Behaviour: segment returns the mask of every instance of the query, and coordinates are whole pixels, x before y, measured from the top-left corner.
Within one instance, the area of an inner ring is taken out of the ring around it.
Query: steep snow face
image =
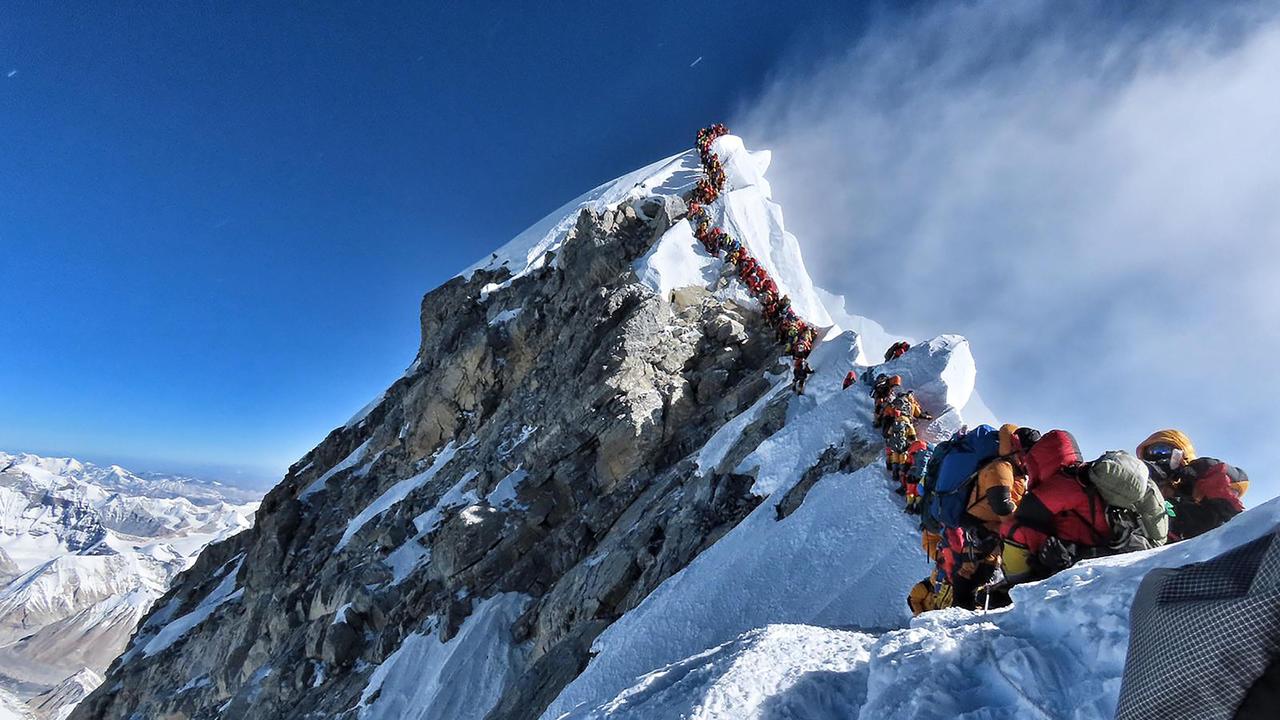
[[[852,679],[866,675],[870,647],[876,643],[876,637],[864,633],[798,625],[770,625],[747,633],[716,647],[642,676],[636,684],[600,707],[573,711],[561,716],[562,720],[652,720],[660,718],[687,718],[691,720],[767,720],[785,718],[839,718],[844,709],[860,707],[866,695]]]
[[[770,160],[769,151],[749,152],[738,137],[728,135],[717,139],[713,145],[726,169],[726,188],[722,197],[710,206],[712,222],[740,241],[775,280],[781,293],[788,295],[800,317],[821,327],[833,326],[833,321],[806,270],[796,238],[785,229],[781,207],[771,200],[771,189],[764,175]],[[712,288],[720,275],[722,261],[707,254],[696,240],[688,220],[683,220],[672,227],[650,251],[634,264],[637,277],[654,291],[664,295],[680,287]],[[687,153],[685,162],[698,162],[696,154]]]
[[[1280,531],[1280,500],[1273,500],[1239,516],[1225,526],[1203,536],[1163,548],[1082,563],[1047,580],[1014,588],[1014,606],[984,614],[956,609],[926,613],[904,628],[875,637],[827,628],[772,628],[748,633],[713,650],[694,655],[649,674],[594,707],[580,707],[561,717],[618,720],[626,718],[684,717],[702,720],[801,717],[813,720],[911,718],[915,720],[1061,718],[1104,720],[1114,717],[1128,641],[1128,613],[1138,585],[1149,570],[1203,561],[1264,535]],[[804,637],[802,648],[770,639],[779,633]],[[751,672],[736,672],[747,657]],[[801,678],[780,683],[794,673]]]

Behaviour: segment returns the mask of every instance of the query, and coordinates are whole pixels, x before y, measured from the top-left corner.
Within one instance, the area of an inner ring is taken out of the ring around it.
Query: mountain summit
[[[820,338],[809,360],[816,371],[803,396],[791,392],[789,359],[758,303],[725,263],[703,251],[687,215],[702,172],[697,151],[682,153],[605,184],[557,210],[479,263],[423,297],[418,355],[402,378],[290,468],[259,509],[253,528],[208,548],[150,613],[102,685],[77,708],[72,718],[433,718],[506,720],[571,717],[801,717],[802,708],[825,707],[849,716],[866,703],[903,709],[883,666],[909,664],[928,633],[908,626],[905,590],[929,570],[914,525],[891,495],[865,389],[841,387],[841,380],[895,340],[874,323],[846,313],[843,301],[814,286],[764,176],[770,159],[728,134],[713,143],[725,174],[725,191],[705,211],[757,259]],[[902,377],[934,418],[923,433],[939,438],[989,415],[974,394],[976,366],[964,337],[946,335],[916,345],[885,368]],[[970,632],[957,619],[937,636]]]

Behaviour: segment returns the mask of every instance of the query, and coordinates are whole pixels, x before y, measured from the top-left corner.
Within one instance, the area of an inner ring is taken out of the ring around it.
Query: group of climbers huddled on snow
[[[907,602],[914,614],[953,606],[973,610],[1008,605],[1010,586],[1048,577],[1084,559],[1152,548],[1208,532],[1241,512],[1248,479],[1244,471],[1214,458],[1198,457],[1188,436],[1177,430],[1159,430],[1137,446],[1135,453],[1112,451],[1086,462],[1073,436],[1065,430],[1040,431],[1015,425],[964,427],[936,445],[919,436],[916,423],[933,419],[899,377],[869,370],[861,377],[851,370],[843,382],[844,390],[863,380],[874,401],[874,425],[884,437],[886,467],[908,513],[920,515],[923,549],[934,566],[931,575],[911,588]],[[742,243],[711,223],[708,206],[719,198],[726,181],[725,169],[711,145],[729,130],[718,123],[698,132],[696,144],[706,176],[693,189],[688,214],[696,238],[713,257],[723,253],[750,294],[761,303],[763,317],[776,331],[778,341],[793,361],[792,390],[801,395],[813,370],[807,359],[818,337],[817,329],[795,313],[787,296]],[[885,352],[886,364],[910,351],[910,343],[898,341]]]
[[[898,375],[877,374],[873,367],[864,376],[874,402],[874,423],[885,439],[886,464],[896,492],[906,497],[906,511],[921,516],[922,547],[934,566],[932,573],[910,590],[907,603],[914,613],[955,606],[971,610],[1008,605],[1010,586],[1049,577],[1081,560],[1151,548],[1199,535],[1225,523],[1243,510],[1242,498],[1249,483],[1245,471],[1214,458],[1198,457],[1189,437],[1177,430],[1159,430],[1138,445],[1134,453],[1112,450],[1086,462],[1073,436],[1065,430],[1040,431],[1010,424],[997,429],[987,425],[962,429],[935,445],[917,436],[916,421],[931,419]],[[885,362],[901,357],[911,346],[897,342],[885,354]],[[859,380],[852,371],[845,379],[845,389]]]
[[[955,606],[971,610],[1008,605],[1010,586],[1046,578],[1084,559],[1148,549],[1198,535],[1225,523],[1243,510],[1242,498],[1249,484],[1245,471],[1214,458],[1197,457],[1189,437],[1176,430],[1157,431],[1137,446],[1135,453],[1109,451],[1087,462],[1072,435],[1063,429],[1045,432],[1009,424],[998,429],[985,425],[959,431],[934,447],[922,442],[921,463],[911,465],[919,492],[916,510],[921,516],[922,546],[935,567],[932,574],[911,589],[907,603],[914,613]]]
[[[731,236],[721,228],[712,225],[708,206],[717,200],[724,189],[726,173],[719,157],[712,148],[714,141],[729,132],[723,124],[716,124],[698,131],[696,145],[706,177],[700,180],[693,190],[688,209],[688,216],[696,238],[710,254],[718,257],[723,251],[725,261],[735,266],[739,278],[748,291],[761,305],[763,318],[773,327],[785,353],[794,359],[794,388],[802,395],[806,378],[813,373],[806,360],[817,339],[817,329],[797,315],[788,296],[780,291],[777,284],[764,267],[739,240]]]

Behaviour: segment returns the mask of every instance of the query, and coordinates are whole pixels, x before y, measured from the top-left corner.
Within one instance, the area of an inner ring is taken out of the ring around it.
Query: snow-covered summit
[[[786,230],[781,207],[772,200],[772,190],[764,176],[771,158],[769,151],[750,152],[739,137],[725,134],[712,144],[725,167],[726,187],[720,198],[709,207],[713,223],[740,241],[778,284],[780,293],[788,295],[800,317],[823,329],[834,324],[805,267],[797,239]],[[706,254],[694,237],[693,229],[686,218],[672,227],[635,266],[636,276],[654,291],[663,294],[680,287],[715,285],[722,263]],[[682,156],[686,162],[698,162],[697,154],[692,151]],[[663,186],[663,190],[680,190],[674,186]]]

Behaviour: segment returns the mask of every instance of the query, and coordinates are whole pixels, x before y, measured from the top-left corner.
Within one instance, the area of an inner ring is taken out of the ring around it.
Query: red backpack
[[[1045,434],[1024,454],[1023,463],[1027,471],[1028,490],[1033,490],[1036,483],[1050,477],[1065,467],[1082,463],[1083,457],[1075,438],[1066,430],[1053,430]]]

